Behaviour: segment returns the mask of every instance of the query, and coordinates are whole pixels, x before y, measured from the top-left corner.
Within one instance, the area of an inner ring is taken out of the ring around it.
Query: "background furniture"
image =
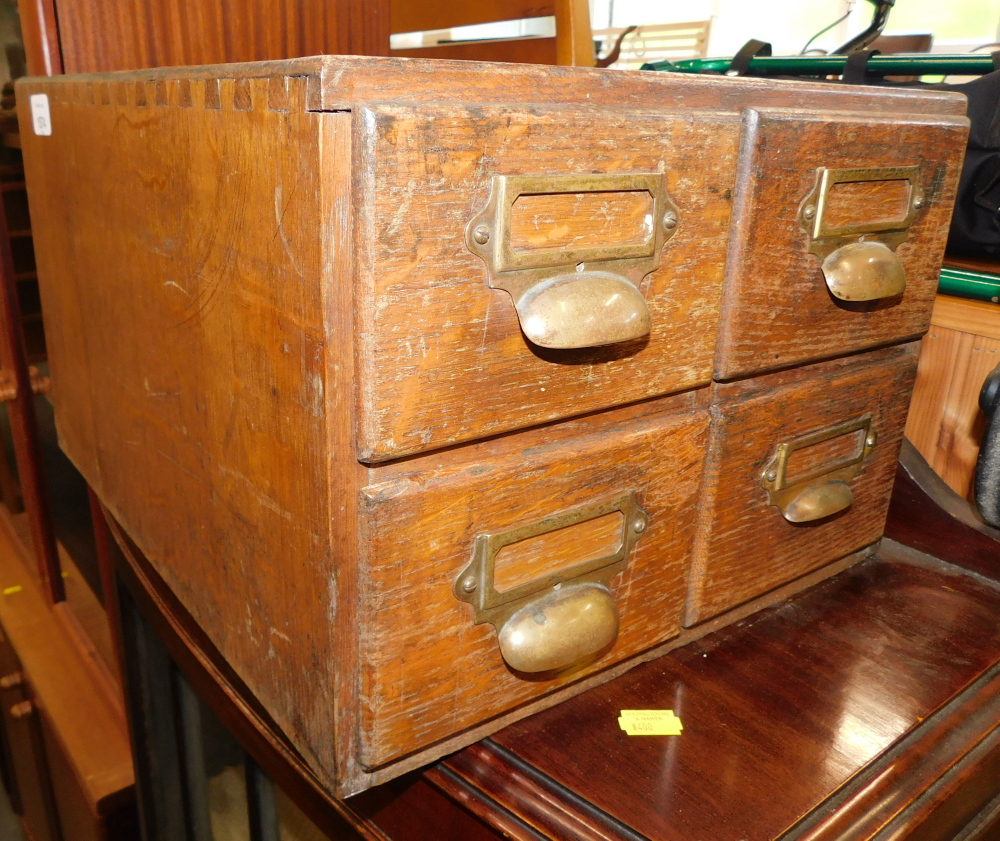
[[[947,485],[964,498],[971,498],[974,470],[986,420],[978,405],[978,397],[987,374],[1000,363],[1000,307],[993,303],[939,295],[933,312],[931,329],[923,340],[916,383],[905,434]]]
[[[629,31],[622,28],[601,29],[593,32],[594,40],[600,42],[600,50],[603,55],[609,53],[621,38],[620,56],[608,68],[637,71],[645,62],[666,60],[671,61],[701,57],[706,55],[710,30],[710,20],[685,23],[640,25]]]
[[[464,2],[460,0],[437,0],[433,3],[416,3],[405,0],[394,0],[390,4],[390,30],[391,34],[433,30],[447,30],[453,27],[543,17],[555,15],[555,38],[532,38],[446,43],[414,49],[392,49],[389,55],[410,57],[586,66],[594,66],[594,51],[587,0],[554,0],[541,4],[527,0],[515,3],[492,0],[485,2]]]

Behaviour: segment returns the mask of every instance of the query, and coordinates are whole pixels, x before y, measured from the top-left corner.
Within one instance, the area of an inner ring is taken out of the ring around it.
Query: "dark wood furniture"
[[[838,575],[560,705],[530,717],[436,764],[342,802],[332,800],[134,545],[115,527],[125,552],[117,561],[124,639],[154,639],[186,683],[245,747],[247,760],[293,800],[327,836],[405,841],[497,838],[626,841],[681,839],[919,839],[929,841],[992,839],[1000,825],[1000,630],[1000,532],[980,524],[966,503],[946,487],[908,443],[903,449],[887,527],[888,536],[875,555]],[[674,737],[628,737],[615,721],[622,709],[672,708],[683,720],[684,734]],[[151,762],[157,750],[139,736],[139,785],[156,785]],[[147,806],[147,821],[159,813]]]
[[[769,593],[860,560],[880,539],[916,361],[915,340],[926,330],[967,124],[954,95],[502,64],[319,57],[291,61],[20,81],[21,119],[47,115],[23,141],[62,445],[105,504],[329,789],[343,797],[393,778],[615,674],[765,604]],[[865,110],[878,105],[892,117],[877,124]]]

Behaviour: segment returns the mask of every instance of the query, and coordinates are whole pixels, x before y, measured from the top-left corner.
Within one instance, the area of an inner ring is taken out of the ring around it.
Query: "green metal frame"
[[[940,274],[938,292],[945,294],[997,303],[1000,303],[1000,275],[990,274],[947,267],[943,267]]]
[[[992,57],[988,54],[944,55],[879,55],[871,56],[866,66],[868,72],[875,75],[982,75],[994,71]],[[846,59],[845,55],[820,55],[816,56],[764,56],[752,58],[749,63],[749,71],[755,75],[837,76],[843,73]],[[641,70],[694,73],[712,71],[725,74],[729,71],[732,58],[699,58],[673,62],[661,61],[643,64]]]

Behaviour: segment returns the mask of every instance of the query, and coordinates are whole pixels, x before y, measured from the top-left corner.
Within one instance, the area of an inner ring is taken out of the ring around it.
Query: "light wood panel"
[[[938,295],[935,303],[930,330],[923,340],[915,386],[905,433],[933,468],[951,488],[963,497],[971,498],[975,466],[986,421],[978,405],[978,396],[986,377],[1000,362],[1000,307],[994,304]]]

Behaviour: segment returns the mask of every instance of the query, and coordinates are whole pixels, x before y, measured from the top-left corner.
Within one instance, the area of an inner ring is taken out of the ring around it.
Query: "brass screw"
[[[473,237],[477,244],[484,245],[490,240],[490,232],[487,226],[479,226],[474,230]]]
[[[462,586],[463,591],[470,593],[476,590],[477,584],[476,578],[472,576],[468,576],[468,577],[464,579],[461,586]]]
[[[874,447],[877,441],[877,437],[873,431],[867,437],[865,442],[867,447]]]
[[[775,481],[777,476],[777,471],[774,469],[769,469],[765,474],[765,479],[768,481]]]
[[[917,196],[914,200],[913,204],[916,209],[922,208],[924,204],[924,200],[922,196]]]
[[[638,519],[633,522],[633,529],[636,534],[641,534],[645,531],[646,527],[646,523],[643,519]]]
[[[665,230],[671,230],[677,226],[677,214],[673,211],[667,211],[664,215],[662,224]]]
[[[805,219],[810,220],[814,218],[816,211],[816,207],[813,205],[809,205],[803,210],[803,215]]]

